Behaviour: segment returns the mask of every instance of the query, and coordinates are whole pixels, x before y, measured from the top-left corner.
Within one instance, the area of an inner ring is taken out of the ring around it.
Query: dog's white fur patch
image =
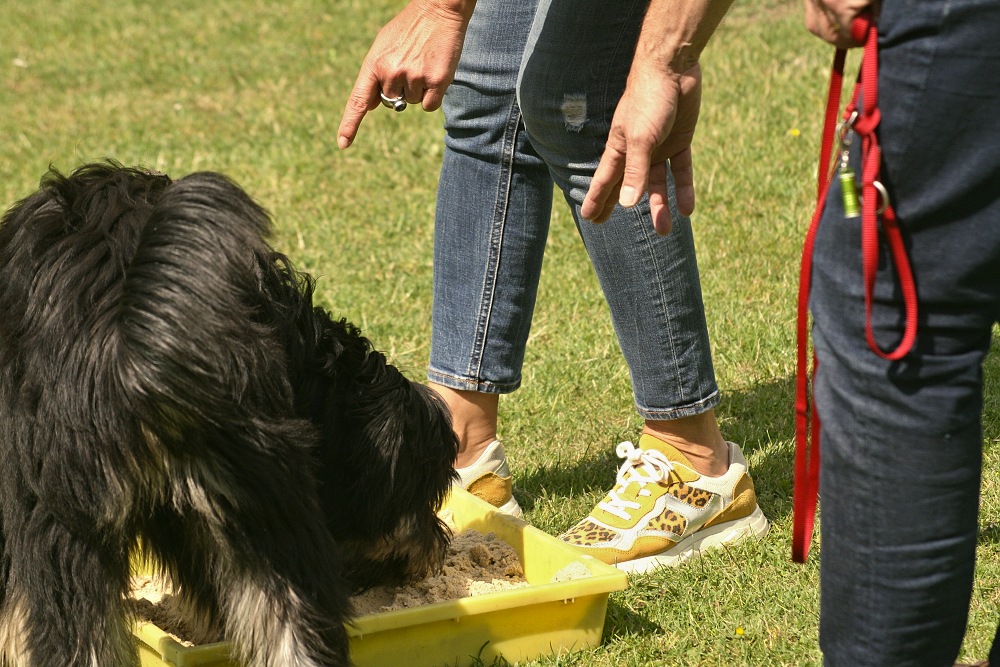
[[[8,597],[5,605],[0,611],[0,665],[12,667],[26,667],[32,663],[25,642],[25,632],[27,612],[22,599],[11,590],[7,590]]]
[[[8,588],[8,598],[6,604],[0,611],[0,664],[4,667],[29,667],[34,664],[26,643],[27,609],[21,596],[16,593],[16,589]],[[100,664],[95,647],[77,647],[77,653],[84,651],[90,654],[82,661],[74,660],[72,664],[85,664],[91,667],[109,667]],[[118,654],[123,659],[130,655],[133,649],[130,645],[118,647]]]
[[[270,667],[324,667],[311,657],[309,647],[319,645],[319,638],[299,635],[295,629],[303,630],[309,626],[302,620],[305,612],[301,599],[290,588],[286,589],[285,605],[281,608],[258,587],[250,582],[244,582],[233,587],[233,593],[228,602],[229,607],[227,617],[228,635],[234,638],[236,646],[244,653],[243,658],[249,666],[266,665]],[[264,663],[267,656],[272,661]]]
[[[24,597],[19,591],[17,585],[8,585],[5,604],[0,610],[0,667],[30,667],[36,664],[28,647],[27,638],[29,609]],[[79,643],[73,649],[74,654],[69,664],[91,667],[110,667],[99,659],[98,650],[111,656],[113,665],[132,664],[135,659],[135,650],[131,637],[131,631],[124,619],[113,613],[108,623],[104,625],[108,630],[107,636],[84,636],[79,638]]]

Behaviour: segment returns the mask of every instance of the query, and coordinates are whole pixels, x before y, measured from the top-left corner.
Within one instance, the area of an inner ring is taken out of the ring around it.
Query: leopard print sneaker
[[[625,460],[618,473],[616,486],[587,517],[561,536],[562,540],[603,561],[628,572],[643,572],[659,567],[675,565],[710,548],[733,543],[751,536],[762,537],[770,526],[757,504],[753,482],[747,471],[747,463],[739,447],[729,442],[729,470],[719,478],[699,475],[686,457],[672,446],[650,435],[643,434],[637,446],[625,441],[618,446],[617,454]]]

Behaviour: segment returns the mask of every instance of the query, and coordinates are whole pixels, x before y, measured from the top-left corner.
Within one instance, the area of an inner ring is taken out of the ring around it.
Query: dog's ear
[[[452,475],[452,464],[457,454],[457,447],[448,415],[440,399],[428,388],[408,380],[393,366],[386,364],[380,352],[373,352],[367,361],[381,365],[376,382],[367,386],[359,395],[357,404],[358,414],[364,424],[361,428],[365,445],[371,449],[367,474],[382,484],[388,504],[399,507],[398,511],[425,505],[430,497],[439,505]],[[393,515],[388,507],[386,514]]]
[[[322,452],[321,483],[327,486],[321,493],[331,530],[344,551],[345,576],[356,590],[379,584],[401,585],[421,578],[441,567],[449,534],[437,515],[455,477],[453,462],[457,453],[457,443],[444,405],[432,390],[407,380],[377,352],[372,352],[368,361],[382,365],[376,383],[357,388],[346,425],[351,438],[343,459],[334,462],[327,458],[329,452]],[[329,484],[328,474],[334,470],[339,480]]]

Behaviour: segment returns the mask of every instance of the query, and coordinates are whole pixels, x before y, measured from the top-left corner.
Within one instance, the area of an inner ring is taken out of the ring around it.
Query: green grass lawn
[[[67,172],[82,162],[107,157],[180,175],[206,168],[228,173],[272,212],[277,224],[275,244],[317,278],[320,303],[355,322],[412,377],[422,380],[429,348],[434,194],[441,158],[441,114],[376,112],[367,117],[355,146],[343,153],[336,149],[336,127],[358,67],[377,29],[402,5],[401,0],[359,0],[211,3],[181,0],[160,3],[42,0],[7,4],[0,27],[0,203],[4,208],[32,191],[49,164]],[[774,526],[766,539],[718,552],[675,569],[633,577],[628,589],[611,597],[603,647],[591,651],[541,660],[537,665],[818,665],[818,547],[805,567],[790,563],[794,368],[794,312],[801,241],[811,213],[819,132],[831,51],[801,28],[799,0],[747,0],[732,10],[705,55],[705,101],[694,154],[699,200],[694,222],[717,375],[726,397],[718,410],[726,437],[741,443],[751,463],[761,506]],[[501,401],[501,429],[527,520],[549,533],[561,532],[585,514],[611,486],[616,469],[615,444],[636,437],[642,423],[634,411],[626,368],[618,350],[602,295],[567,210],[556,207],[521,388]],[[988,359],[981,553],[964,658],[985,658],[1000,614],[1000,402],[997,381],[1000,359]]]

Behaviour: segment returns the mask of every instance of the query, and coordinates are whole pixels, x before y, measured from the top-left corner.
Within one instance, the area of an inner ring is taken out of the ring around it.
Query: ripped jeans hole
[[[561,109],[563,116],[566,130],[572,132],[581,132],[587,121],[587,99],[585,94],[579,93],[564,95]]]

